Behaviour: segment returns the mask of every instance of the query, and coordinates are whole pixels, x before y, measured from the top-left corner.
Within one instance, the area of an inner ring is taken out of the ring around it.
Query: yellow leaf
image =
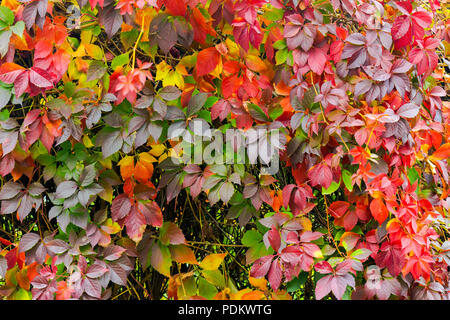
[[[96,45],[92,44],[85,44],[85,49],[87,54],[91,57],[97,60],[101,60],[103,57],[103,53],[100,47]]]
[[[165,160],[168,156],[168,155],[169,154],[165,153],[163,154],[159,157],[158,162],[160,163]]]
[[[151,146],[151,150],[148,152],[152,155],[156,157],[160,157],[164,152],[166,148],[163,144],[156,144],[158,145],[153,145]]]
[[[170,71],[172,72],[169,72],[168,77],[163,80],[163,85],[166,86],[172,86],[170,85],[176,86],[182,90],[184,89],[184,79],[182,75],[178,72],[174,71]]]
[[[113,195],[113,190],[112,186],[106,183],[100,183],[100,184],[103,188],[103,190],[98,194],[100,197],[102,199],[110,203],[112,203]]]
[[[239,55],[239,48],[235,42],[234,42],[229,38],[228,37],[225,41],[228,48],[228,55],[232,57],[238,57]]]
[[[200,265],[200,267],[206,270],[217,270],[224,258],[227,254],[226,253],[222,253],[220,254],[211,254],[205,257],[199,265]]]
[[[303,226],[304,230],[309,231],[313,230],[312,229],[312,224],[310,220],[306,217],[302,216],[303,217],[299,217],[299,221],[302,226]]]
[[[151,164],[158,161],[157,160],[157,159],[153,157],[150,153],[144,152],[139,154],[139,160],[145,163],[146,164]]]
[[[83,29],[81,32],[80,37],[81,43],[84,44],[89,44],[93,42],[92,40],[96,40],[94,39],[93,38],[93,34],[91,30],[89,29]]]
[[[18,1],[14,0],[3,0],[1,4],[1,6],[7,7],[8,8],[14,11],[20,4]]]
[[[120,226],[117,222],[113,222],[111,218],[108,218],[102,225],[100,228],[101,228],[101,230],[107,234],[113,234],[117,233],[121,231],[121,227]]]
[[[320,249],[316,251],[313,253],[314,258],[316,258],[323,259],[324,257],[321,250]]]
[[[220,78],[223,68],[223,65],[222,60],[220,57],[219,62],[215,68],[210,74],[215,77],[218,78]]]
[[[169,73],[172,69],[165,61],[163,61],[157,65],[156,68],[156,73],[155,80],[163,80],[167,77]]]
[[[84,135],[82,139],[83,143],[86,148],[90,148],[95,146],[94,145],[91,140],[87,135]]]
[[[99,161],[102,166],[107,169],[112,169],[112,164],[111,159],[100,159]]]

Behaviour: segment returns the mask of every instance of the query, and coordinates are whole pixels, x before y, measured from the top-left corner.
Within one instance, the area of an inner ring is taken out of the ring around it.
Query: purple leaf
[[[100,299],[101,297],[101,285],[99,280],[86,277],[82,281],[82,286],[87,294],[93,297]]]
[[[104,259],[108,261],[113,261],[119,259],[122,254],[122,253],[126,251],[126,249],[116,245],[111,245],[106,248],[105,249],[103,253]]]
[[[326,295],[330,293],[331,289],[331,280],[333,279],[332,275],[326,275],[318,280],[316,284],[315,293],[316,299],[319,300],[326,296]]]
[[[24,252],[29,250],[35,246],[41,239],[39,235],[35,233],[26,233],[21,239],[19,245],[19,252]]]
[[[3,185],[3,186],[0,192],[0,200],[12,199],[13,198],[23,189],[23,186],[21,184],[14,182],[10,181]]]
[[[114,221],[117,221],[122,219],[126,217],[129,213],[132,205],[130,200],[126,194],[120,194],[112,201],[111,208],[111,216]]]
[[[418,114],[420,110],[420,106],[419,106],[414,103],[407,103],[403,105],[397,110],[397,115],[401,117],[408,118],[413,118]]]
[[[58,185],[55,193],[55,197],[59,199],[64,199],[68,198],[72,195],[74,194],[77,189],[77,184],[73,181],[64,181]]]

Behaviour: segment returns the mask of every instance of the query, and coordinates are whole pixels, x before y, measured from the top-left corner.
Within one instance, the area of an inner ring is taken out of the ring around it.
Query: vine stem
[[[325,116],[321,102],[319,100],[319,104],[321,111],[322,115],[326,124],[328,125],[329,123],[326,118]],[[313,88],[317,96],[319,94],[316,87],[315,86],[313,78],[313,76],[312,72],[310,73],[311,77],[311,82],[313,86]]]
[[[328,234],[332,241],[340,256],[343,257],[345,257],[344,256],[341,251],[340,251],[338,246],[335,241],[334,238],[331,233],[329,224],[329,220],[328,207],[326,197],[327,196],[323,195],[324,201],[326,208],[326,212],[327,226]]]
[[[132,72],[135,68],[135,64],[136,54],[137,47],[144,32],[144,18],[145,16],[142,17],[142,22],[141,29],[135,44],[133,48],[132,61]]]
[[[376,127],[378,123],[378,119],[377,118],[374,126],[372,129],[367,142],[366,145],[366,151],[369,151],[370,154],[369,143],[370,145],[371,138],[373,134],[374,130]]]
[[[329,123],[325,116],[324,112],[323,107],[320,101],[319,100],[319,105],[321,112],[322,115],[325,123],[328,125]],[[336,132],[342,141],[347,150],[348,153],[350,153],[350,150],[348,146],[343,138],[340,133],[339,133],[337,129]],[[313,78],[313,75],[314,74],[310,73],[311,77],[311,81],[313,86],[313,88],[317,96],[319,94],[318,91],[315,86]]]

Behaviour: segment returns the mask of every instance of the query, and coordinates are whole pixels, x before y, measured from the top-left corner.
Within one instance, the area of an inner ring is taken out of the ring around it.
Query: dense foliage
[[[6,299],[434,299],[449,299],[450,231],[449,201],[450,106],[447,100],[450,41],[450,9],[440,1],[314,0],[2,0],[0,11],[0,182],[0,295]]]

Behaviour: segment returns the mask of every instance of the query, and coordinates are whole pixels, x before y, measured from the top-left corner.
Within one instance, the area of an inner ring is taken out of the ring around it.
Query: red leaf
[[[336,201],[332,203],[328,208],[330,212],[333,217],[338,218],[342,217],[347,211],[348,210],[350,205],[348,202],[342,201]]]
[[[411,44],[412,38],[412,23],[410,18],[405,15],[396,18],[392,26],[391,32],[394,43],[395,49],[399,49]]]
[[[125,220],[126,231],[128,235],[133,241],[137,242],[141,240],[143,235],[143,233],[146,227],[146,221],[144,215],[137,210],[136,206],[132,206],[130,213],[128,215]]]
[[[331,170],[328,165],[324,164],[325,163],[321,163],[317,165],[316,165],[309,170],[308,173],[308,178],[312,179],[311,180],[311,183],[313,186],[320,185],[326,189],[330,186],[333,180],[333,175]]]
[[[120,220],[124,218],[129,214],[132,204],[130,200],[126,194],[120,194],[112,201],[111,210],[111,216],[114,221],[116,221]]]
[[[160,239],[162,243],[166,245],[171,244],[171,245],[184,244],[186,241],[182,231],[181,230],[175,223],[171,222],[165,222],[160,230]]]
[[[378,198],[377,199],[373,199],[370,205],[370,210],[372,214],[373,217],[381,224],[385,221],[388,216],[388,210],[386,206],[382,200]]]
[[[395,277],[400,273],[405,263],[405,258],[401,250],[401,245],[396,243],[384,242],[381,247],[380,250],[375,259],[377,265],[382,268],[386,267],[391,275]]]
[[[331,280],[333,279],[332,275],[326,275],[318,280],[316,284],[315,293],[316,299],[319,300],[326,296],[326,295],[330,293],[331,289]]]
[[[186,13],[187,6],[184,0],[165,0],[164,3],[168,13],[175,16],[180,16],[184,17]]]
[[[260,258],[255,261],[251,268],[250,275],[255,278],[260,278],[265,276],[269,270],[271,266],[271,264],[273,256],[269,255],[270,256],[265,256]]]
[[[137,206],[137,210],[145,217],[146,223],[152,226],[157,227],[161,227],[163,222],[163,218],[161,210],[158,205],[155,201],[152,201],[144,203],[138,202]]]
[[[26,71],[26,69],[14,63],[8,63],[10,62],[6,63],[3,63],[0,67],[0,81],[10,84],[14,83],[17,77]]]
[[[213,120],[217,118],[218,118],[222,121],[227,117],[231,110],[231,104],[226,100],[222,99],[217,102],[211,107],[211,119]]]
[[[325,261],[321,261],[316,264],[315,265],[314,267],[316,271],[322,274],[326,274],[331,273],[333,272],[333,268],[331,266],[329,262]]]
[[[272,263],[268,274],[268,278],[271,288],[275,291],[277,291],[281,283],[282,277],[282,271],[280,263],[278,259],[275,259]]]
[[[322,74],[326,64],[327,58],[326,54],[319,48],[312,48],[312,49],[308,51],[308,64],[312,71],[317,74]]]
[[[281,239],[279,231],[274,227],[276,226],[272,226],[271,230],[268,231],[268,238],[269,242],[273,249],[277,252],[280,247],[281,243]]]
[[[15,160],[13,156],[9,153],[2,158],[0,162],[0,175],[4,177],[8,174],[12,172],[15,166]]]
[[[50,74],[45,71],[41,69],[36,67],[32,67],[30,70],[29,81],[36,86],[42,88],[48,88],[53,86],[53,84],[50,80],[52,78]]]

